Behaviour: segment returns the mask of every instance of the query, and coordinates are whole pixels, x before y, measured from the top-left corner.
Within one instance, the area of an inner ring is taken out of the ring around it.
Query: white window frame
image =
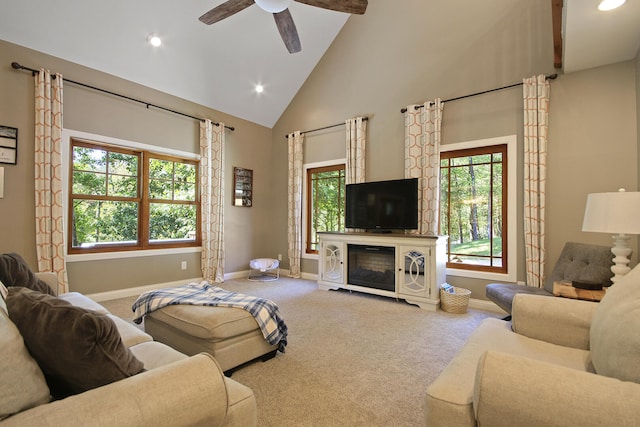
[[[199,160],[200,156],[197,154],[136,142],[100,135],[68,129],[63,129],[62,134],[62,173],[63,197],[65,256],[67,262],[78,262],[111,259],[132,258],[173,254],[177,254],[201,252],[201,247],[170,248],[139,250],[118,251],[99,253],[75,254],[67,254],[67,228],[69,188],[69,166],[71,138],[81,139],[118,146],[129,149],[135,149],[149,151],[160,154],[165,154],[192,160]]]
[[[308,204],[307,184],[307,175],[308,169],[312,169],[321,167],[334,166],[345,164],[346,166],[346,157],[341,159],[337,159],[319,162],[309,163],[303,165],[303,186],[302,211],[302,234],[303,248],[307,248],[307,222],[309,213],[307,208]],[[319,254],[307,253],[303,250],[300,258],[319,260]]]
[[[517,279],[517,214],[518,210],[517,201],[517,175],[519,163],[517,157],[517,135],[510,135],[493,138],[463,142],[451,144],[441,145],[440,151],[444,152],[475,148],[506,144],[507,148],[508,169],[507,172],[507,203],[508,207],[507,216],[507,228],[508,232],[507,243],[508,247],[507,258],[507,273],[500,273],[468,270],[466,269],[446,268],[446,274],[453,276],[491,280],[516,283]]]

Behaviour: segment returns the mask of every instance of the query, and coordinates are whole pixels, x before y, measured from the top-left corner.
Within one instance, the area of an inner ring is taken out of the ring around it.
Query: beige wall
[[[635,62],[635,68],[636,98],[636,119],[637,127],[638,147],[640,147],[640,48],[636,55]],[[637,175],[639,180],[638,185],[639,190],[640,188],[640,174]],[[639,151],[638,163],[640,166],[640,148]]]
[[[403,178],[403,118],[400,107],[437,97],[447,99],[519,82],[532,75],[554,73],[550,2],[503,0],[502,11],[493,22],[473,22],[473,10],[466,14],[470,21],[462,23],[460,33],[448,33],[447,23],[460,20],[459,8],[482,7],[482,2],[441,2],[438,6],[438,22],[430,22],[432,3],[416,0],[403,2],[402,8],[393,2],[370,2],[365,18],[352,16],[274,128],[274,186],[286,188],[286,165],[287,151],[283,136],[291,131],[312,129],[341,122],[350,117],[365,115],[370,118],[368,126],[367,180]],[[566,240],[609,244],[608,237],[580,231],[585,200],[587,193],[625,186],[634,190],[637,186],[637,153],[634,63],[630,62],[559,77],[551,86],[550,132],[547,195],[547,253],[552,266]],[[442,131],[443,144],[514,134],[518,136],[518,164],[523,163],[522,90],[518,87],[445,104]],[[344,127],[307,135],[305,161],[318,161],[344,156]],[[280,251],[286,251],[286,196],[284,191],[276,195],[275,216],[282,219],[274,230],[274,239]],[[485,281],[448,277],[449,283],[471,289],[473,298],[484,298]],[[518,236],[522,236],[522,167],[518,176]],[[518,280],[524,280],[524,248],[519,237],[518,254]],[[303,260],[302,272],[317,273],[317,261]],[[452,51],[447,46],[458,37],[463,40],[467,49]]]
[[[612,246],[611,236],[599,233],[586,233],[581,230],[587,195],[591,193],[615,191],[620,188],[634,191],[638,189],[638,152],[635,80],[636,69],[634,61],[620,63],[565,75],[552,85],[552,91],[549,136],[547,186],[547,254],[549,262],[557,258],[565,241],[576,241]],[[637,254],[633,254],[632,264],[637,263]],[[637,246],[634,240],[632,247]]]
[[[226,180],[229,187],[233,165],[253,169],[255,182],[254,208],[225,208],[226,272],[246,270],[249,258],[284,255],[283,267],[287,268],[287,148],[284,136],[289,132],[324,127],[361,114],[369,117],[367,168],[368,181],[403,177],[403,106],[437,97],[448,99],[521,81],[524,76],[554,73],[550,1],[495,0],[499,11],[492,21],[475,22],[473,8],[483,7],[483,3],[454,0],[438,4],[438,22],[430,22],[433,5],[421,0],[405,0],[400,7],[398,2],[370,2],[366,16],[352,16],[272,130],[109,75],[0,41],[0,110],[1,124],[19,128],[19,165],[5,165],[5,198],[0,200],[0,252],[19,251],[35,267],[33,211],[33,81],[29,74],[9,69],[12,60],[34,68],[47,67],[74,79],[198,116],[221,120],[236,127],[236,132],[227,132]],[[580,232],[586,194],[619,188],[637,189],[640,178],[637,174],[640,112],[640,55],[633,61],[561,76],[551,86],[547,212],[547,255],[551,265],[567,240],[610,245],[608,236]],[[67,128],[189,151],[197,151],[197,121],[154,110],[67,84],[65,88],[65,124]],[[69,266],[71,289],[91,293],[197,277],[199,254],[191,254],[76,263]],[[515,88],[445,104],[443,131],[443,144],[514,134],[519,137],[518,162],[522,163],[522,113],[521,88]],[[344,127],[339,127],[306,135],[305,162],[315,162],[344,156]],[[472,289],[474,298],[484,298],[484,281],[449,278],[450,283]],[[468,20],[453,34],[448,23],[461,21],[460,8],[468,10]],[[524,279],[522,242],[518,246],[518,279]],[[303,260],[302,272],[317,273],[317,261]],[[182,273],[178,266],[185,259],[191,268]],[[461,41],[465,49],[450,49],[455,41]],[[522,171],[516,184],[521,189]],[[520,219],[517,234],[523,234]]]
[[[231,207],[232,191],[228,189],[226,197],[225,222],[226,254],[225,272],[246,270],[250,259],[260,256],[275,256],[266,236],[269,229],[267,221],[271,197],[271,129],[90,69],[5,42],[0,41],[0,94],[0,110],[1,124],[19,128],[19,158],[17,166],[5,165],[5,196],[0,202],[0,252],[20,252],[36,270],[34,213],[33,154],[34,125],[33,80],[29,73],[11,70],[10,63],[15,61],[32,68],[44,67],[62,73],[64,77],[196,116],[224,122],[236,128],[226,133],[225,176],[227,187],[231,189],[233,165],[254,170],[255,186],[254,206],[250,208]],[[67,82],[64,87],[64,124],[65,128],[194,153],[198,153],[198,121],[83,88]],[[93,293],[201,277],[199,253],[182,254],[68,263],[70,290]],[[180,268],[181,261],[187,261],[188,269],[183,272]]]

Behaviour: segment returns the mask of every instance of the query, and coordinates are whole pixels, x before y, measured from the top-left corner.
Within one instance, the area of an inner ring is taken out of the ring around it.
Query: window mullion
[[[138,175],[139,183],[138,187],[140,202],[138,210],[139,214],[138,221],[138,228],[139,232],[138,237],[138,244],[143,248],[148,248],[149,244],[149,221],[150,223],[149,188],[149,165],[150,157],[144,153],[140,153],[140,163],[142,166],[141,170]]]

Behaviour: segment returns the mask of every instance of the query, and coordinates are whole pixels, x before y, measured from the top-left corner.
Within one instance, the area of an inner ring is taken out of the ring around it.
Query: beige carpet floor
[[[229,280],[220,286],[232,291],[268,298],[277,303],[289,329],[287,352],[269,361],[252,363],[235,372],[232,378],[252,388],[258,402],[258,421],[260,427],[301,426],[422,426],[425,390],[444,368],[472,332],[484,318],[501,316],[495,313],[471,309],[466,314],[452,314],[440,311],[430,312],[394,299],[344,291],[319,291],[315,282],[281,277],[277,282],[253,282],[246,280]],[[132,319],[131,304],[136,298],[125,298],[102,303],[111,311],[128,320]]]

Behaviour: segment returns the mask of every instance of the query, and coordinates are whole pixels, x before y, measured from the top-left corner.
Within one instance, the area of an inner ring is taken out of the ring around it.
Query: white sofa
[[[153,341],[151,337],[131,324],[109,313],[105,308],[83,295],[72,292],[57,297],[77,306],[105,314],[115,323],[123,343],[144,366],[145,371],[118,381],[55,401],[51,402],[47,392],[30,403],[17,401],[18,397],[30,393],[36,393],[37,387],[30,386],[22,373],[29,371],[38,378],[36,364],[22,346],[22,336],[0,346],[0,380],[3,389],[0,393],[5,402],[0,404],[0,418],[7,416],[12,404],[17,412],[0,421],[1,427],[18,426],[165,426],[170,427],[186,425],[229,426],[254,426],[258,423],[255,397],[251,389],[225,376],[214,358],[204,353],[189,357],[163,344]],[[7,340],[17,329],[10,320],[4,298],[0,302],[0,340]],[[29,367],[11,365],[17,356],[26,358],[24,363]],[[52,275],[44,275],[50,283]]]
[[[513,300],[512,323],[495,319],[485,319],[441,374],[427,389],[425,420],[427,426],[562,426],[636,426],[640,417],[640,273],[640,267],[636,267],[621,281],[611,286],[600,303],[526,294],[517,294]]]

